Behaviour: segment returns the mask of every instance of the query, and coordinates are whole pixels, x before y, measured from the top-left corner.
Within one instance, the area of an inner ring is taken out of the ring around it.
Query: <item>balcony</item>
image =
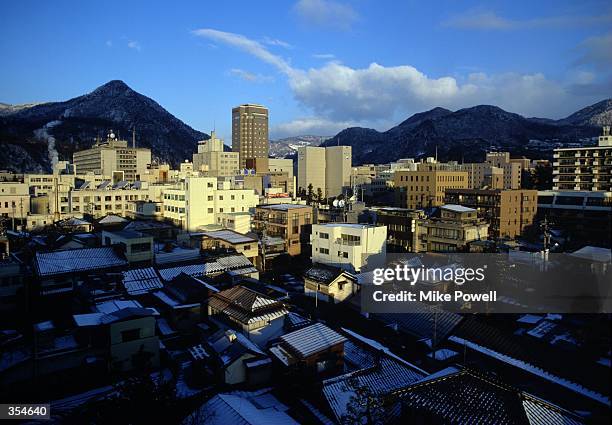
[[[350,246],[358,246],[362,243],[359,241],[351,241],[339,238],[338,237],[335,241],[335,243],[339,245]]]
[[[556,167],[557,167],[561,164],[557,161],[555,162],[553,162],[553,166]]]

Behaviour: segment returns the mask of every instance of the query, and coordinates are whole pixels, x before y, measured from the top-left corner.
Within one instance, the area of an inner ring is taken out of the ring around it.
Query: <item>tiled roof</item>
[[[337,278],[343,274],[350,278],[354,278],[354,276],[340,268],[328,265],[316,263],[309,269],[304,273],[304,278],[312,280],[325,284],[329,284]]]
[[[99,220],[98,223],[103,224],[118,224],[127,222],[128,220],[120,216],[112,214],[109,214]]]
[[[257,240],[241,233],[229,230],[219,230],[215,231],[202,232],[206,237],[216,239],[220,239],[234,244],[239,243],[257,242]]]
[[[127,266],[127,261],[119,256],[111,247],[102,247],[100,248],[89,248],[70,250],[56,251],[44,253],[40,252],[36,253],[35,265],[37,274],[42,277],[64,274],[100,270],[116,267]]]
[[[346,338],[322,323],[317,323],[305,327],[279,337],[284,347],[292,353],[302,359],[317,353],[328,349],[334,346],[345,342]]]
[[[150,292],[156,289],[162,288],[163,284],[155,271],[151,266],[147,268],[135,269],[123,272],[123,284],[129,295],[138,295]]]
[[[432,378],[427,378],[408,387],[397,391],[394,394],[405,407],[405,411],[409,411],[418,416],[425,417],[437,423],[487,423],[504,425],[525,424],[567,424],[576,425],[582,423],[578,417],[568,411],[520,391],[503,383],[496,378],[478,373],[469,369],[454,372],[451,368],[449,373]]]
[[[271,320],[288,313],[283,304],[252,290],[239,285],[220,292],[213,295],[209,300],[209,306],[243,323],[249,323],[266,319]]]
[[[170,281],[182,273],[195,277],[199,277],[213,274],[217,274],[229,271],[234,271],[240,274],[252,273],[254,270],[253,265],[243,254],[237,254],[228,256],[220,257],[208,262],[197,264],[160,269],[158,274],[166,281]]]
[[[435,334],[437,342],[444,340],[455,328],[461,321],[463,317],[458,314],[444,311],[438,308],[419,303],[410,303],[414,313],[390,314],[373,314],[372,317],[388,325],[397,326],[397,330],[420,338],[432,338]]]

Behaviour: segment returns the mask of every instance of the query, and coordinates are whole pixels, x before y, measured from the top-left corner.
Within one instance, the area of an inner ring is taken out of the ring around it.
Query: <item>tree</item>
[[[313,194],[313,186],[311,182],[308,186],[306,198],[308,206],[309,205],[312,203],[314,195]]]
[[[366,386],[360,385],[356,378],[354,378],[348,381],[349,388],[353,389],[353,393],[347,405],[346,412],[342,417],[342,425],[380,425],[385,423],[387,418],[387,414],[384,407],[384,402],[381,396],[374,393]]]

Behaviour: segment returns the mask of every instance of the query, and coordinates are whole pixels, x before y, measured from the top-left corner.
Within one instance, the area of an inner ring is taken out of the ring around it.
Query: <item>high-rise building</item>
[[[267,108],[261,105],[253,104],[243,104],[232,109],[232,150],[239,153],[240,168],[245,168],[247,158],[267,158],[269,153],[268,124],[269,114]]]
[[[326,160],[325,147],[319,147],[305,146],[298,148],[298,176],[297,180],[298,188],[298,193],[301,191],[308,191],[310,186],[312,186],[312,190],[315,196],[320,188],[322,194],[325,194],[326,186],[326,175],[325,168]]]
[[[239,152],[225,152],[223,140],[216,137],[216,132],[212,130],[210,139],[198,142],[197,153],[193,154],[193,167],[194,171],[200,172],[207,176],[214,177],[230,177],[235,176],[238,172],[240,167],[239,162]]]
[[[327,198],[334,197],[344,193],[344,189],[351,185],[352,160],[352,146],[310,147],[312,146],[298,147],[298,188],[308,192],[308,186],[312,185],[312,191],[316,195],[320,189],[323,196]]]
[[[331,146],[325,148],[325,179],[326,191],[324,192],[326,197],[334,197],[344,193],[344,188],[349,187],[351,182],[352,160],[352,150],[351,146]]]
[[[553,159],[553,190],[612,191],[612,137],[609,126],[604,126],[602,134],[599,138],[597,146],[577,148],[562,148],[554,150]]]
[[[138,180],[145,175],[147,168],[151,163],[151,150],[147,148],[135,148],[135,139],[133,139],[131,148],[126,140],[119,140],[115,134],[111,130],[105,141],[98,142],[89,149],[73,153],[73,161],[77,174],[83,174],[90,172],[112,177],[113,182],[118,182],[123,180],[133,182]]]
[[[520,161],[513,161],[510,157],[510,152],[488,152],[486,156],[485,162],[495,167],[503,169],[503,189],[521,189],[522,165]]]

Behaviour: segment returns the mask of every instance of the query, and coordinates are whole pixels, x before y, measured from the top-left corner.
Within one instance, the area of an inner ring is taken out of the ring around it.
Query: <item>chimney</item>
[[[228,341],[233,343],[236,339],[237,338],[235,332],[232,330],[228,330],[225,332],[226,338],[227,336]]]

